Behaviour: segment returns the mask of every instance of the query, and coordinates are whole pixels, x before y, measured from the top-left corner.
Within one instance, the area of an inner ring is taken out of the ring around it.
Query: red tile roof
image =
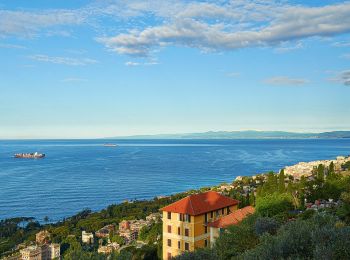
[[[218,228],[225,228],[229,226],[238,224],[239,223],[246,217],[249,215],[254,213],[255,211],[255,209],[251,206],[247,206],[247,207],[237,210],[213,222],[209,223],[208,222],[208,226]]]
[[[230,206],[237,205],[239,201],[230,198],[213,191],[208,191],[208,192],[192,195],[184,198],[161,209],[159,209],[163,211],[187,214],[194,216],[204,214],[204,213],[216,210]]]

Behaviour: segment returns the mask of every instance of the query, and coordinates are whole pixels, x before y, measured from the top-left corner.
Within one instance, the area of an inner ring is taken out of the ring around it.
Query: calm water
[[[277,170],[287,165],[291,165],[301,161],[307,161],[333,158],[339,155],[350,155],[350,139],[340,139],[338,140],[119,140],[115,141],[107,140],[13,141],[0,141],[0,219],[18,216],[32,216],[41,220],[46,216],[55,221],[74,214],[87,207],[93,210],[100,210],[110,204],[120,202],[126,199],[139,199],[174,193],[210,185],[215,185],[225,182],[231,182],[237,175],[250,175],[271,170]],[[46,153],[47,157],[41,160],[17,159],[12,157],[14,153],[36,151]],[[104,147],[103,143],[116,142],[119,147]]]

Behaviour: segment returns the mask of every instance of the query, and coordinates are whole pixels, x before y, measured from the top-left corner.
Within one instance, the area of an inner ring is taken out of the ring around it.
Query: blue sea
[[[111,204],[119,203],[125,200],[142,199],[148,199],[161,195],[166,195],[206,186],[217,185],[224,182],[232,182],[238,175],[252,175],[272,170],[277,171],[287,165],[292,165],[301,161],[308,161],[334,158],[339,155],[350,155],[350,139],[310,139],[292,140],[284,139],[282,140],[22,140],[0,141],[0,219],[23,216],[34,217],[41,221],[47,215],[51,221],[60,220],[65,217],[70,216],[86,208],[90,208],[95,211],[100,210]],[[13,159],[13,153],[32,152],[46,153],[45,159]],[[103,143],[116,143],[118,147],[104,147]]]

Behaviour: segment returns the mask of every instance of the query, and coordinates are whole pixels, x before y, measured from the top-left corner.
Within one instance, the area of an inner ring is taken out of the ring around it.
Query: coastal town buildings
[[[38,232],[36,235],[36,243],[40,245],[43,244],[48,243],[50,239],[50,233],[46,230],[45,230]]]
[[[191,195],[182,199],[163,208],[161,210],[163,214],[163,259],[169,259],[186,251],[193,251],[198,248],[203,248],[210,245],[210,232],[208,224],[224,216],[228,215],[236,210],[238,205],[239,201],[230,198],[213,191],[207,191],[209,192]]]
[[[315,167],[317,167],[321,164],[327,167],[333,162],[335,170],[341,170],[341,166],[346,163],[350,161],[350,156],[339,156],[334,160],[321,160],[309,162],[301,162],[295,165],[285,167],[284,171],[285,175],[290,175],[294,177],[295,178],[300,179],[301,175],[307,177],[311,175]]]
[[[107,225],[95,232],[95,236],[99,238],[108,238],[110,234],[110,233],[115,231],[115,225]]]
[[[82,231],[82,242],[85,243],[90,244],[94,243],[94,237],[93,233],[85,232],[87,231]]]
[[[124,220],[119,223],[119,236],[123,237],[126,243],[127,244],[132,242],[136,240],[138,236],[138,230],[132,230],[130,224],[130,222],[126,220]]]
[[[48,260],[55,259],[59,259],[60,255],[60,245],[55,243],[51,243],[53,244],[45,244],[41,246],[41,254],[42,260]]]
[[[118,243],[114,242],[112,243],[110,243],[104,246],[100,246],[98,249],[98,253],[105,254],[110,254],[114,251],[116,251],[120,249],[120,245]]]
[[[153,217],[149,217],[147,221],[142,219],[138,220],[124,220],[119,223],[119,228],[118,233],[119,231],[119,236],[123,237],[125,240],[126,244],[128,244],[136,240],[137,240],[140,230],[145,226],[150,226],[152,222]]]
[[[7,260],[11,259],[14,260],[44,260],[59,259],[60,257],[60,245],[55,243],[49,243],[51,244],[36,245],[32,245],[20,250],[20,255],[13,256],[12,258],[7,258]]]
[[[161,219],[161,214],[159,213],[151,213],[150,215],[146,216],[146,221],[149,223],[153,222],[158,223]]]
[[[29,246],[21,250],[20,249],[21,259],[24,260],[42,260],[42,255],[41,248],[40,246],[32,245],[34,246]]]

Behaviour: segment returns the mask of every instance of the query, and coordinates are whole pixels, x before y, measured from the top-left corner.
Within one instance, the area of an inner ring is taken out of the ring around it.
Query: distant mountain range
[[[314,138],[327,139],[350,138],[350,131],[337,131],[317,133],[301,133],[278,131],[256,131],[250,130],[248,131],[214,131],[199,133],[172,134],[143,135],[139,135],[118,137],[112,137],[112,139],[307,139]]]

